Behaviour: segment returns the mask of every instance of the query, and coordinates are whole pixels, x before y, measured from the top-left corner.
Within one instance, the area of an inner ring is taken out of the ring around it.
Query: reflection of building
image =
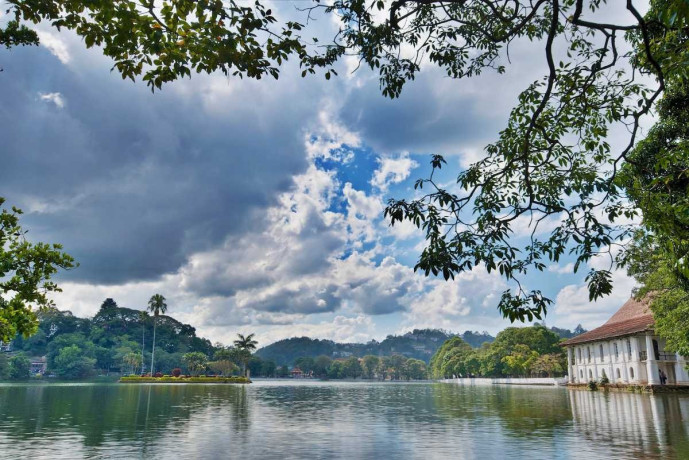
[[[584,433],[587,439],[595,445],[606,445],[610,447],[610,458],[620,457],[629,458],[687,458],[674,450],[683,450],[689,434],[689,427],[684,421],[689,418],[689,399],[670,394],[639,395],[635,393],[617,392],[596,392],[572,390],[568,392],[573,416],[574,428],[577,433]],[[624,454],[615,455],[613,450],[623,450]]]
[[[666,376],[666,384],[689,384],[689,377],[685,368],[686,362],[682,355],[665,352],[665,341],[654,334],[654,320],[647,301],[638,301],[631,298],[602,326],[563,342],[567,350],[569,383],[584,383],[606,377],[613,383],[624,383],[656,385],[661,384],[661,375]]]

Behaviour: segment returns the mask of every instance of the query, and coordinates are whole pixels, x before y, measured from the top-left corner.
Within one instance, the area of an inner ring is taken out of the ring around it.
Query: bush
[[[588,382],[588,386],[589,390],[594,391],[598,390],[598,386],[596,382],[593,380],[592,380]]]
[[[163,377],[163,374],[159,372],[156,372],[153,376],[153,377],[158,378]]]
[[[181,375],[182,371],[180,368],[174,368],[172,371],[172,375],[175,377],[179,377]]]
[[[600,380],[600,385],[608,385],[610,382],[607,376],[603,376]]]

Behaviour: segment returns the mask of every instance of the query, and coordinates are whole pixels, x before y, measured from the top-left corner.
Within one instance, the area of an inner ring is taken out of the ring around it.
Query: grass
[[[243,384],[250,383],[250,380],[245,377],[209,377],[205,376],[189,377],[176,377],[172,376],[154,377],[126,376],[122,376],[119,381],[122,383],[228,383]]]

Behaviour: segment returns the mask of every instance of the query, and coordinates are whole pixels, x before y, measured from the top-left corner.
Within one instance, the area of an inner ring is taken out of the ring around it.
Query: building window
[[[614,348],[615,360],[617,361],[619,357],[619,355],[618,346],[616,342],[614,344]],[[618,369],[618,373],[619,374],[619,371]],[[618,377],[620,376],[618,375]]]
[[[618,368],[617,367],[616,372],[617,379],[620,379],[621,377],[620,369]]]
[[[599,347],[600,358],[603,363],[604,360],[604,355],[602,343]]]
[[[630,378],[633,379],[634,379],[634,372],[633,368],[630,367],[629,372],[630,370]]]
[[[590,364],[591,360],[591,352],[590,347],[587,347],[587,360]]]
[[[606,378],[607,380],[607,376],[605,371],[603,368],[602,373],[602,378]]]
[[[631,343],[631,342],[629,338],[626,339],[626,340],[628,355],[628,356],[630,360],[632,356]]]
[[[583,370],[580,370],[579,373],[581,379],[583,379]]]
[[[591,370],[589,369],[588,371],[590,381],[591,380],[593,380],[593,375]]]
[[[577,348],[578,355],[578,359],[580,363],[582,360],[582,355],[581,348]]]

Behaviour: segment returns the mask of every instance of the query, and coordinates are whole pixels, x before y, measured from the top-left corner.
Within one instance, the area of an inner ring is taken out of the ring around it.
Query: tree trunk
[[[145,343],[145,323],[142,322],[142,353],[141,374],[144,374],[145,361],[144,357]]]
[[[152,349],[152,354],[151,367],[150,372],[152,378],[154,375],[154,360],[155,344],[156,330],[157,322],[155,316],[154,319],[154,331]]]

